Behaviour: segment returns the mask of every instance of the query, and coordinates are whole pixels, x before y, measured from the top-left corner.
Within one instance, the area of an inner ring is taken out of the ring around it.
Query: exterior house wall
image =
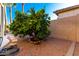
[[[1,13],[2,9],[1,4],[0,6],[0,37],[2,37],[2,11]]]
[[[0,3],[0,37],[3,37],[4,35],[4,25],[5,23],[4,24],[5,20],[4,11],[3,13],[4,9],[3,7]]]
[[[75,41],[79,42],[79,14],[76,14],[78,15],[67,17],[62,18],[55,20],[51,21],[50,28],[49,28],[51,32],[50,38],[51,37],[61,39],[69,40],[74,41]]]
[[[0,36],[1,38],[0,39],[2,39],[2,40],[0,40],[0,44],[2,44],[0,45],[0,51],[3,47],[5,47],[10,41],[7,39],[7,36],[4,36],[4,31],[5,31],[5,9],[4,6],[2,4],[0,4],[0,21],[1,21],[1,24],[0,24],[1,26],[0,29],[1,29]],[[3,39],[2,38],[3,38]]]
[[[74,16],[78,14],[79,14],[79,8],[77,9],[76,9],[64,12],[59,14],[58,17],[58,18],[62,18],[67,17]]]

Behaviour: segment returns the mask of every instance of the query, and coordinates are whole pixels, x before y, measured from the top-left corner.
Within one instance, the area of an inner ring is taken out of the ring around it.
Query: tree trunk
[[[24,12],[24,3],[22,3],[22,12]]]
[[[12,7],[10,7],[10,25],[12,22]]]
[[[6,29],[6,6],[4,6],[4,10],[5,20],[5,31]]]

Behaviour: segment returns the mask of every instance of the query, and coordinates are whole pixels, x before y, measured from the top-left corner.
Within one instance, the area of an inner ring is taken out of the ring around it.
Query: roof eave
[[[65,8],[58,10],[57,10],[52,13],[55,13],[57,16],[60,12],[61,13],[72,10],[77,9],[79,8],[79,5],[74,5],[76,6],[73,6]]]

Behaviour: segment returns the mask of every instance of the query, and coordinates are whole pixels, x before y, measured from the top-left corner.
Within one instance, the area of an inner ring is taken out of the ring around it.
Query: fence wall
[[[79,42],[79,15],[75,15],[75,16],[68,17],[60,19],[54,20],[52,20],[49,28],[51,32],[51,36],[50,34],[51,37],[60,39],[67,40],[75,41]]]

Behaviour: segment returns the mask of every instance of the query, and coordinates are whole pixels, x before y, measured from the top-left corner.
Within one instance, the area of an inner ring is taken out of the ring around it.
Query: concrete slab
[[[75,48],[76,42],[72,42],[68,51],[66,55],[64,56],[73,56]]]

